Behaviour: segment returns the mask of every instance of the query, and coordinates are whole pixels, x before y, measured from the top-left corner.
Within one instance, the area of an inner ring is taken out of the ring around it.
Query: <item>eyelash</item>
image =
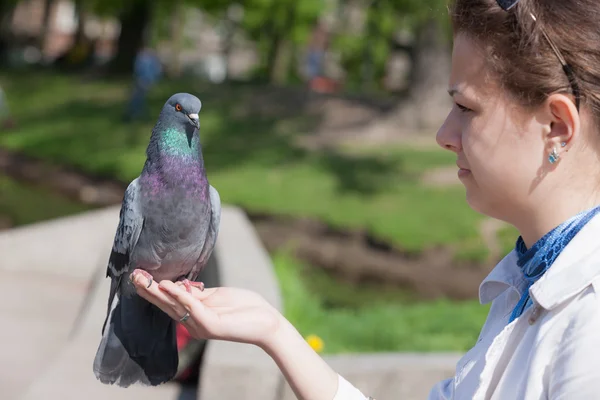
[[[461,112],[466,112],[471,111],[470,109],[458,103],[455,103]]]

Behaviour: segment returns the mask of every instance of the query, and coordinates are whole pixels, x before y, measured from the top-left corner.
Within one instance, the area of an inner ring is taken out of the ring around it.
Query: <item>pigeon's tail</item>
[[[102,339],[96,354],[93,368],[97,379],[106,384],[115,384],[122,387],[127,387],[136,383],[155,386],[170,380],[176,375],[178,364],[178,356],[174,321],[166,314],[152,304],[135,294],[119,299],[119,293],[113,298],[103,333]]]

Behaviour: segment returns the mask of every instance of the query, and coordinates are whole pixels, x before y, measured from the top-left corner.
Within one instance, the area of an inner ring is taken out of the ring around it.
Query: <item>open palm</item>
[[[279,327],[281,317],[278,311],[259,295],[252,291],[244,289],[227,287],[207,288],[202,291],[198,288],[192,287],[189,293],[181,282],[162,281],[157,285],[155,281],[147,288],[149,281],[145,276],[134,272],[133,281],[138,294],[161,309],[177,322],[189,311],[190,316],[184,324],[191,335],[196,338],[226,340],[261,345],[270,339]]]

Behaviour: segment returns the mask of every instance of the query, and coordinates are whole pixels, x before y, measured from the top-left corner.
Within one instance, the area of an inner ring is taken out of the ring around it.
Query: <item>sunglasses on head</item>
[[[560,62],[565,73],[569,81],[573,94],[575,98],[575,103],[577,110],[579,110],[580,98],[580,93],[579,88],[576,82],[574,73],[570,65],[568,64],[556,45],[554,43],[549,37],[544,28],[540,25],[539,27],[542,33],[545,38]],[[496,0],[497,4],[505,11],[507,12],[518,4],[520,0]],[[531,12],[530,15],[535,22],[537,19]]]

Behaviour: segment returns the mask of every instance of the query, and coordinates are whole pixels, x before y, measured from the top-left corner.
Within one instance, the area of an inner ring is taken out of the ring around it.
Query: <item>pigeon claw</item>
[[[197,282],[191,281],[187,279],[184,279],[182,282],[185,287],[187,292],[190,293],[191,293],[191,288],[192,286],[197,288],[201,291],[203,291],[205,286],[203,282]]]

